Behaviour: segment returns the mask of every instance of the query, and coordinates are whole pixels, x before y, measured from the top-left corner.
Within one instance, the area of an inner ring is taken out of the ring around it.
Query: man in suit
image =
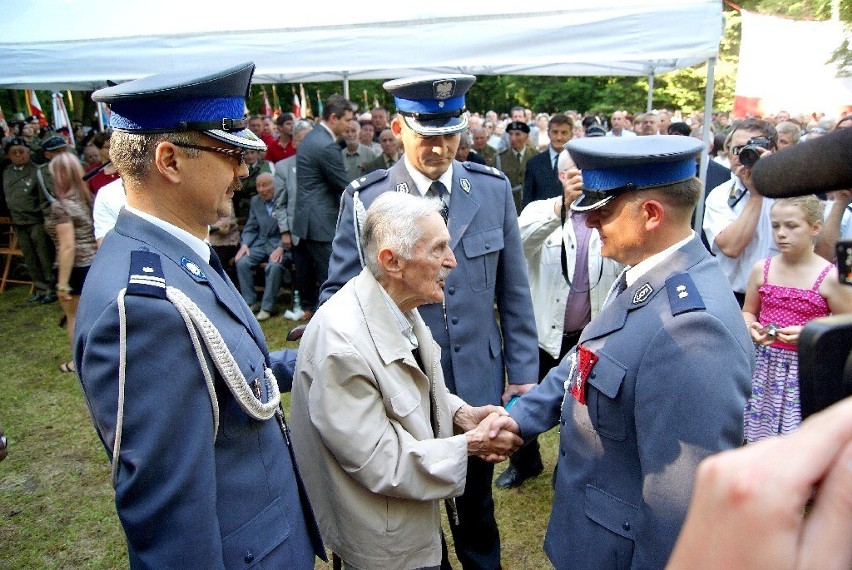
[[[269,319],[274,310],[284,271],[283,261],[285,252],[277,219],[274,215],[274,192],[273,175],[269,173],[261,173],[256,180],[257,194],[251,199],[248,219],[241,235],[241,244],[235,256],[236,269],[241,293],[247,305],[255,312],[258,322]],[[259,264],[265,262],[265,285],[261,302],[257,304],[257,295],[254,284],[254,270]]]
[[[509,180],[511,185],[517,214],[520,215],[523,195],[523,188],[527,163],[535,154],[533,148],[527,144],[529,138],[530,128],[525,122],[513,121],[506,126],[509,142],[509,147],[498,154],[495,160],[494,166],[503,172]]]
[[[302,240],[311,259],[318,283],[322,283],[327,279],[332,240],[334,236],[341,195],[349,182],[344,165],[340,146],[336,141],[342,137],[346,127],[353,117],[352,105],[346,98],[334,95],[326,100],[320,125],[306,135],[297,154],[297,178],[299,190],[295,216],[291,228],[292,234]],[[314,306],[304,305],[305,310],[315,310]]]
[[[311,570],[316,556],[326,557],[290,445],[275,375],[283,376],[280,353],[269,353],[261,329],[204,238],[248,173],[242,154],[248,148],[264,152],[264,143],[244,127],[243,112],[254,64],[246,63],[225,70],[162,74],[104,89],[92,95],[96,101],[111,104],[111,158],[124,182],[128,200],[112,231],[104,238],[80,300],[74,339],[76,367],[95,428],[112,462],[116,507],[126,535],[130,568],[244,568],[252,565]]]
[[[297,179],[297,156],[294,155],[276,163],[274,177],[275,199],[274,215],[277,220],[283,248],[291,252],[295,268],[294,283],[294,290],[299,292],[304,306],[316,307],[318,295],[318,286],[312,262],[306,249],[297,236],[293,235],[291,230],[295,216],[298,190]],[[292,143],[297,152],[303,139],[314,128],[310,121],[299,120],[294,125]],[[308,320],[314,313],[305,311],[301,318]]]
[[[391,170],[378,170],[352,183],[344,193],[327,283],[322,286],[320,304],[361,271],[363,257],[358,245],[361,214],[379,194],[389,191],[407,192],[419,196],[441,197],[448,206],[448,227],[458,267],[446,278],[444,303],[423,304],[418,310],[441,348],[441,364],[448,389],[473,406],[501,403],[501,397],[525,389],[537,381],[537,343],[532,306],[511,187],[504,175],[493,168],[469,162],[461,163],[454,160],[460,135],[468,125],[464,109],[464,94],[476,79],[470,75],[402,78],[385,83],[385,88],[393,94],[399,114],[391,123],[391,129],[404,148],[404,157]],[[465,493],[458,500],[458,521],[450,519],[457,554],[464,568],[500,568],[500,548],[492,495],[493,465],[473,457],[469,460]]]
[[[540,153],[529,160],[525,169],[523,200],[522,206],[526,207],[530,202],[559,196],[562,192],[562,187],[557,174],[557,164],[558,156],[565,144],[573,135],[573,121],[566,114],[556,113],[550,119],[548,126],[548,133],[550,144],[547,150]]]
[[[525,440],[560,424],[560,447],[553,508],[544,547],[555,569],[663,568],[666,563],[686,514],[698,463],[708,455],[743,444],[742,411],[750,391],[753,366],[753,347],[738,306],[721,271],[690,227],[691,214],[701,194],[701,184],[695,177],[694,157],[703,149],[701,141],[685,137],[650,136],[571,141],[566,147],[582,172],[583,194],[571,207],[588,213],[587,224],[599,232],[602,255],[628,266],[614,285],[600,313],[583,330],[577,346],[537,386],[518,400],[509,412]]]

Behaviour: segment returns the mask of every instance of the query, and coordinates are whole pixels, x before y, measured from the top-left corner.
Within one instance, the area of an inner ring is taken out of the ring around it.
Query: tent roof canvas
[[[5,0],[4,34],[0,43],[0,87],[87,90],[156,73],[190,68],[223,66],[248,60],[256,63],[255,83],[325,81],[389,78],[421,73],[447,73],[543,75],[655,75],[702,63],[716,55],[723,30],[722,0],[528,0],[524,2],[497,0],[469,0],[461,4],[409,3],[375,0],[363,15],[327,6],[322,10],[307,3],[286,3],[264,15],[261,10],[240,10],[239,5],[213,4],[196,0]]]

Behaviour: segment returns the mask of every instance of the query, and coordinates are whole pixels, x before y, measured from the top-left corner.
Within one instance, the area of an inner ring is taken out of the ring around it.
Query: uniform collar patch
[[[189,274],[198,281],[206,281],[208,280],[206,276],[200,267],[194,262],[184,256],[180,261],[180,266]]]
[[[409,193],[409,187],[407,183],[408,182],[401,182],[396,185],[396,191],[398,192],[402,192]]]
[[[632,300],[632,304],[636,305],[645,302],[651,295],[654,291],[653,287],[649,283],[645,283],[635,292]]]
[[[460,185],[463,190],[467,193],[470,193],[471,187],[470,181],[466,178],[461,178],[460,181]]]

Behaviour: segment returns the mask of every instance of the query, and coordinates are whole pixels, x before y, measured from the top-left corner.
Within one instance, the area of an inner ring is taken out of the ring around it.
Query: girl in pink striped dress
[[[745,437],[748,443],[774,435],[787,433],[797,428],[801,422],[799,391],[797,342],[804,324],[815,318],[852,311],[852,288],[839,283],[836,268],[814,252],[813,241],[821,229],[823,217],[822,203],[814,196],[776,200],[770,211],[773,236],[780,253],[755,264],[750,274],[743,311],[744,318],[754,341],[756,365],[753,380],[753,391],[744,411]]]

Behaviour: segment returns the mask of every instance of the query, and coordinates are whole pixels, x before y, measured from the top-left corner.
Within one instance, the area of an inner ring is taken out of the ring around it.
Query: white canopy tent
[[[374,0],[362,14],[345,4],[293,2],[252,5],[203,0],[2,0],[5,27],[0,43],[0,87],[15,88],[92,90],[106,85],[107,80],[120,82],[161,72],[200,67],[219,67],[245,61],[256,62],[255,83],[285,83],[315,81],[342,81],[347,96],[349,79],[380,79],[430,72],[451,73],[574,76],[611,75],[648,77],[648,110],[651,106],[654,76],[708,61],[704,139],[708,141],[715,59],[723,32],[722,0],[468,0],[460,4]],[[700,169],[702,181],[706,175],[706,152]],[[702,220],[703,204],[699,204],[698,220]]]
[[[257,64],[255,83],[276,83],[396,77],[425,72],[578,76],[583,75],[651,76],[702,63],[716,56],[723,29],[721,0],[529,0],[523,2],[500,0],[468,0],[462,4],[373,1],[365,14],[327,4],[282,3],[263,16],[264,7],[194,0],[1,0],[6,16],[0,46],[0,87],[86,90],[155,73],[251,60]]]

